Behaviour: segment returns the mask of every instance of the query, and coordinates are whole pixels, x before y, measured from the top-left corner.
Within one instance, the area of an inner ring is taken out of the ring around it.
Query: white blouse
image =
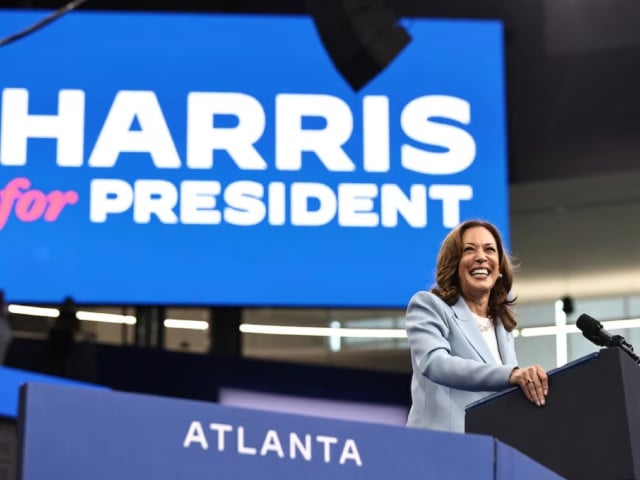
[[[482,317],[472,312],[477,322],[479,328],[494,358],[499,365],[503,363],[499,353],[497,341],[494,324],[491,319],[486,317]]]

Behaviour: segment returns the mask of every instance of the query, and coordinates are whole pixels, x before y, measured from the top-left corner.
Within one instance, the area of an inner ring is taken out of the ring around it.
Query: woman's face
[[[490,231],[483,227],[478,226],[467,229],[462,235],[462,253],[458,270],[461,291],[463,296],[469,298],[488,295],[498,279],[499,271],[499,256],[496,241]]]

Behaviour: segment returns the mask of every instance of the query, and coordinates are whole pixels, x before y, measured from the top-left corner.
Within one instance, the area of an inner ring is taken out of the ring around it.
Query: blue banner
[[[481,217],[498,224],[508,241],[508,217],[502,25],[496,21],[402,20],[413,40],[382,73],[356,94],[334,68],[309,17],[111,13],[70,13],[52,24],[0,50],[0,285],[11,302],[58,302],[70,294],[80,303],[403,307],[413,292],[431,283],[436,252],[444,235],[462,219]],[[19,31],[43,18],[46,12],[1,11],[0,37]]]
[[[488,436],[440,432],[248,410],[199,402],[117,392],[38,383],[27,384],[20,411],[21,433],[20,480],[48,480],[61,477],[66,480],[137,479],[173,480],[220,479],[350,479],[431,478],[441,480],[494,480],[494,440]],[[537,472],[539,480],[557,478],[528,458],[507,447],[502,458],[508,458],[509,464],[506,471]]]

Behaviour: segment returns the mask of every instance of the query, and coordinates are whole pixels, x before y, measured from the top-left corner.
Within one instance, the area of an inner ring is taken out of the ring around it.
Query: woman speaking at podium
[[[436,285],[429,291],[419,291],[410,300],[406,315],[406,327],[411,354],[413,372],[411,385],[412,403],[407,422],[407,426],[449,431],[464,432],[465,407],[491,393],[519,384],[527,399],[538,406],[543,406],[548,392],[548,380],[545,372],[539,365],[518,368],[512,331],[517,326],[509,294],[513,281],[513,269],[511,260],[503,245],[499,231],[493,224],[479,220],[470,220],[461,224],[451,231],[443,241],[437,258]]]

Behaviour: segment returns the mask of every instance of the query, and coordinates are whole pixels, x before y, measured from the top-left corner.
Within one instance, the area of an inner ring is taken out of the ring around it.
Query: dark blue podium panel
[[[23,387],[20,409],[21,449],[18,480],[85,479],[133,480],[290,479],[380,479],[421,477],[442,480],[494,480],[494,439],[485,435],[457,434],[240,409],[202,402],[57,385],[30,383]]]
[[[495,439],[496,448],[495,453],[496,467],[495,480],[560,480],[564,478],[540,464],[530,458],[514,448]]]

